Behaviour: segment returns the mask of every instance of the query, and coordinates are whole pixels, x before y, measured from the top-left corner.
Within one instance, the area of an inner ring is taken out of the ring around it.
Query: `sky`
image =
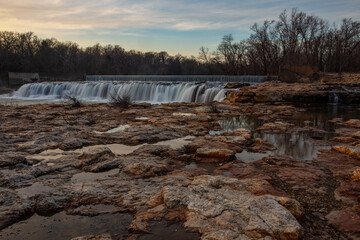
[[[340,24],[342,18],[349,17],[360,22],[360,0],[302,0],[298,1],[286,0],[151,0],[11,0],[0,0],[0,31],[33,32],[42,39],[54,37],[61,41],[70,41],[78,43],[82,47],[92,46],[98,43],[105,45],[109,44],[119,45],[127,50],[135,49],[141,51],[166,51],[172,55],[179,53],[186,56],[197,56],[201,45],[215,50],[224,35],[233,34],[235,40],[245,39],[251,35],[250,26],[256,23],[261,23],[265,20],[276,20],[282,10],[296,8],[310,15],[316,15],[332,23]]]

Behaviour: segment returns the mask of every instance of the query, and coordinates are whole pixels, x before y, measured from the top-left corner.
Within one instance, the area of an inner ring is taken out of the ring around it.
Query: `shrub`
[[[120,93],[116,93],[116,91],[112,91],[113,93],[110,92],[110,103],[124,108],[128,108],[131,105],[133,105],[133,100],[129,92],[127,91],[123,91]]]
[[[81,105],[81,103],[77,96],[70,94],[66,95],[64,98],[66,103],[71,104],[72,107],[80,107]]]

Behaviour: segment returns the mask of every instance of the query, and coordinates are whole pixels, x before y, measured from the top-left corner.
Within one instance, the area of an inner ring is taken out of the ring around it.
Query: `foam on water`
[[[107,102],[117,95],[129,95],[133,101],[138,102],[160,103],[175,102],[203,102],[220,101],[225,98],[225,90],[221,84],[193,83],[174,83],[176,84],[153,82],[148,83],[142,82],[58,82],[50,83],[38,83],[26,84],[22,86],[14,94],[12,98],[28,100],[38,99],[56,101],[62,100],[67,96],[76,96],[79,100],[89,102]]]

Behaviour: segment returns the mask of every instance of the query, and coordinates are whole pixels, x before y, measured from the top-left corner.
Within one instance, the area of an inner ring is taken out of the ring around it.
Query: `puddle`
[[[314,141],[319,140],[327,141],[336,136],[335,131],[337,125],[329,121],[335,118],[342,118],[346,120],[353,118],[358,120],[360,117],[360,111],[358,111],[358,107],[337,105],[325,105],[323,106],[315,106],[306,108],[306,112],[295,113],[293,116],[285,117],[286,120],[300,127],[312,126],[317,128],[321,131],[311,131],[287,133],[261,133],[257,132],[254,134],[254,138],[260,138],[265,141],[270,143],[275,146],[277,150],[264,153],[255,153],[244,151],[241,153],[236,154],[237,159],[246,162],[256,161],[270,155],[287,155],[299,160],[311,160],[316,157],[319,149],[329,149],[330,146],[315,145]],[[210,131],[209,134],[220,134],[227,131],[233,131],[240,128],[244,128],[254,130],[262,125],[262,121],[257,119],[252,118],[242,114],[240,117],[226,118],[218,122],[222,130],[218,131]]]
[[[93,182],[99,180],[105,180],[110,177],[119,173],[120,170],[118,169],[112,169],[112,170],[105,172],[96,173],[88,172],[83,172],[76,174],[72,176],[71,181],[74,184],[78,183],[82,183]]]
[[[357,106],[335,105],[326,105],[319,107],[320,106],[310,107],[306,108],[307,112],[296,113],[291,119],[297,125],[302,127],[307,126],[314,126],[326,131],[330,132],[334,132],[337,127],[335,123],[328,121],[337,118],[343,118],[345,121],[351,119],[360,119],[360,112]]]
[[[142,235],[137,238],[139,240],[170,240],[168,239],[175,240],[195,240],[200,238],[200,234],[191,232],[186,232],[184,228],[182,227],[181,223],[176,222],[158,221],[154,221],[150,223],[151,231],[151,233]]]
[[[216,169],[220,166],[221,166],[221,164],[215,163],[208,163],[196,162],[192,162],[188,164],[180,168],[180,169],[185,170],[195,170],[199,168],[203,168],[203,169],[207,170],[208,174],[212,174],[215,170]]]
[[[34,165],[35,166],[37,166],[43,163],[60,158],[65,156],[70,155],[76,154],[76,152],[74,151],[64,151],[60,149],[49,149],[51,150],[46,150],[38,154],[25,156],[27,157],[26,158],[41,160],[44,160]],[[49,163],[48,164],[49,166]]]
[[[250,117],[243,115],[238,116],[240,117],[234,117],[226,118],[217,122],[220,124],[221,130],[217,131],[209,131],[210,136],[211,135],[218,135],[224,132],[230,131],[234,131],[241,128],[249,129],[250,130],[255,129],[260,126],[261,126],[262,122],[261,120],[258,120],[254,118],[250,118]]]
[[[147,144],[135,145],[137,146],[131,146],[120,144],[108,144],[104,145],[97,145],[86,147],[79,149],[75,150],[75,152],[82,153],[88,151],[88,150],[97,149],[101,147],[108,147],[114,154],[123,155],[129,154],[133,152],[142,146]]]
[[[318,155],[318,150],[323,149],[329,149],[331,146],[322,146],[316,145],[308,140],[312,139],[311,138],[311,134],[307,132],[298,132],[294,133],[278,133],[274,134],[264,133],[255,133],[254,136],[256,138],[260,138],[265,141],[275,146],[278,150],[270,151],[268,155],[286,155],[291,156],[295,159],[302,160],[311,160]],[[324,137],[324,140],[327,140],[327,137]]]
[[[128,234],[126,227],[131,223],[132,217],[130,214],[123,213],[99,215],[92,217],[68,215],[64,212],[61,212],[49,217],[46,217],[35,214],[30,218],[14,224],[0,231],[0,239],[15,240],[21,240],[25,239],[38,240],[47,239],[58,240],[69,239],[80,236],[92,234],[97,235],[108,233],[115,238],[118,238]]]
[[[30,155],[26,157],[28,158],[41,160],[45,160],[35,165],[37,166],[48,161],[57,159],[66,155],[81,154],[87,151],[100,148],[101,147],[108,147],[114,154],[123,155],[129,154],[133,152],[143,146],[147,145],[149,144],[143,144],[134,146],[130,146],[122,144],[108,144],[104,145],[97,145],[85,147],[71,151],[64,151],[60,149],[55,149],[47,150],[35,155]],[[182,148],[184,146],[189,143],[189,140],[194,139],[194,136],[186,136],[186,137],[163,141],[155,143],[151,145],[169,145],[171,148],[176,149]]]
[[[68,209],[66,212],[67,214],[72,215],[91,216],[96,216],[102,214],[111,214],[119,212],[123,210],[113,205],[101,204],[98,204],[94,205],[83,205],[77,208],[73,209]]]
[[[29,198],[37,195],[39,194],[52,192],[53,188],[44,185],[41,183],[37,182],[28,187],[17,189],[16,188],[16,192],[20,195],[25,198]]]
[[[272,152],[263,153],[249,152],[246,150],[244,150],[240,153],[236,153],[236,159],[241,161],[245,163],[248,163],[260,160],[261,159],[270,155],[271,155]]]
[[[121,131],[122,131],[130,127],[130,125],[126,125],[128,124],[124,125],[121,125],[115,128],[109,130],[105,132],[94,131],[94,133],[99,134],[115,133]]]
[[[179,138],[171,140],[163,141],[153,144],[154,145],[167,145],[171,147],[173,149],[179,149],[188,144],[190,140],[196,138],[193,136],[187,136],[183,138]]]

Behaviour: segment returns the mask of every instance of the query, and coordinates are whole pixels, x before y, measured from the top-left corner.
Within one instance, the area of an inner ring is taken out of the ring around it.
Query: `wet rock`
[[[224,162],[229,161],[235,159],[235,152],[231,150],[227,149],[206,148],[205,148],[198,148],[196,151],[196,160],[202,162]]]
[[[331,148],[333,149],[332,150],[345,154],[346,154],[352,157],[360,160],[360,148],[348,146],[335,146]]]
[[[256,196],[247,191],[243,184],[237,179],[220,176],[213,176],[204,175],[195,178],[188,187],[167,186],[163,188],[162,195],[166,206],[171,209],[175,207],[182,206],[186,207],[187,211],[186,216],[185,228],[198,231],[202,233],[202,239],[210,239],[207,237],[217,235],[221,238],[227,236],[241,236],[251,238],[272,237],[278,239],[299,239],[302,235],[302,228],[293,215],[276,200],[272,197],[266,196]]]

